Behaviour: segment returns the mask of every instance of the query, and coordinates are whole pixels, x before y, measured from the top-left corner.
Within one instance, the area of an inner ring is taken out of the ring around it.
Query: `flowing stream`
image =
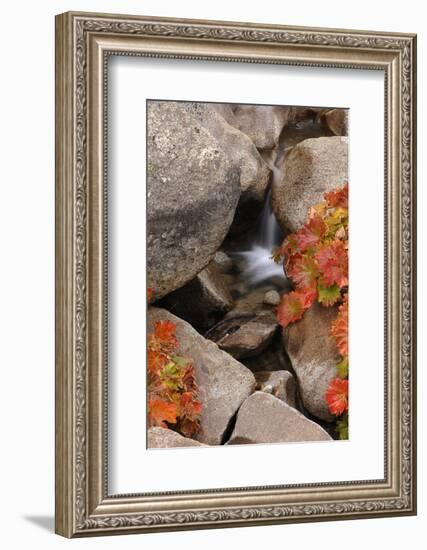
[[[284,287],[288,285],[288,281],[284,274],[282,264],[276,264],[272,259],[272,252],[281,242],[283,238],[283,233],[272,210],[271,203],[271,189],[280,178],[287,151],[301,141],[308,138],[318,137],[324,135],[324,130],[321,123],[313,117],[288,126],[282,134],[274,158],[264,158],[272,171],[272,180],[252,241],[247,250],[233,253],[243,268],[241,275],[249,285],[253,287],[272,279],[277,287]]]
[[[243,271],[242,275],[248,282],[251,286],[255,286],[274,277],[283,278],[283,285],[286,282],[282,265],[275,263],[272,257],[272,252],[281,242],[283,233],[272,210],[271,203],[271,191],[276,179],[280,177],[280,171],[275,164],[272,168],[272,181],[264,203],[263,209],[260,215],[253,241],[249,249],[245,251],[235,253],[235,255],[243,264]]]

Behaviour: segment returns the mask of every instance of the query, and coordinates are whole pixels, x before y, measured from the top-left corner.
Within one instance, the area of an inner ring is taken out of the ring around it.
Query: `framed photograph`
[[[406,515],[416,514],[415,229],[415,193],[416,35],[68,12],[56,17],[56,533],[68,537]]]

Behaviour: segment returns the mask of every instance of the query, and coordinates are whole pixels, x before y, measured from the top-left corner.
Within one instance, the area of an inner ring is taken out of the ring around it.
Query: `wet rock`
[[[257,382],[256,390],[271,394],[294,408],[296,407],[296,389],[297,389],[295,380],[293,376],[289,371],[281,370],[272,372],[264,371],[255,373],[255,377]]]
[[[276,332],[278,325],[276,318],[272,315],[266,315],[250,316],[248,317],[242,316],[222,321],[219,325],[215,326],[206,336],[217,343],[219,347],[237,359],[245,358],[258,355],[266,349],[272,340]]]
[[[148,184],[148,224],[147,247],[148,287],[152,287],[156,300],[187,283],[209,263],[223,241],[233,220],[240,194],[240,168],[230,157],[223,143],[206,130],[202,124],[177,103],[169,102],[149,102],[148,107],[148,162],[147,166]]]
[[[207,104],[191,102],[187,103],[180,103],[198,122],[206,130],[221,144],[226,152],[233,167],[239,172],[241,195],[231,230],[232,233],[239,233],[251,227],[254,219],[262,208],[271,173],[269,168],[260,155],[255,146],[247,135],[229,124],[219,112],[214,104]]]
[[[203,407],[200,422],[200,430],[193,438],[199,441],[211,445],[221,444],[230,422],[243,401],[253,392],[256,384],[255,379],[251,371],[228,354],[219,349],[217,345],[201,336],[191,325],[168,312],[160,308],[150,307],[148,311],[148,330],[152,331],[157,320],[169,320],[176,324],[179,345],[178,354],[192,358],[195,370],[195,377],[199,390],[199,398]]]
[[[339,137],[333,136],[307,139],[294,146],[287,156],[283,168],[282,177],[274,182],[272,194],[272,204],[277,220],[284,230],[293,232],[299,229],[305,222],[311,207],[323,200],[324,193],[343,186],[348,179],[348,141],[346,137]]]
[[[262,392],[256,392],[246,399],[239,410],[233,432],[227,444],[293,442],[331,440],[327,432],[317,424],[307,418],[283,401],[272,395]]]
[[[334,135],[339,136],[348,136],[348,111],[344,109],[331,109],[322,114],[322,120],[324,124]]]
[[[227,285],[214,260],[192,280],[184,286],[169,294],[159,302],[160,307],[164,307],[183,319],[192,324],[194,327],[203,332],[212,326],[232,308],[233,304],[233,300]]]
[[[220,272],[226,274],[230,273],[233,269],[233,261],[226,253],[222,251],[218,251],[215,255],[214,257],[214,261],[218,268]]]
[[[297,377],[304,407],[314,416],[327,421],[332,421],[333,417],[329,412],[325,398],[325,394],[331,379],[336,376],[336,366],[340,359],[336,346],[330,335],[330,325],[337,315],[337,307],[324,307],[315,302],[305,313],[302,319],[287,326],[283,331],[283,343]]]
[[[278,292],[274,290],[268,290],[264,295],[263,299],[263,303],[269,305],[273,306],[277,306],[280,302],[280,296]]]
[[[172,430],[159,427],[148,428],[147,437],[147,448],[169,448],[184,447],[205,446],[204,444],[189,438],[185,437],[178,433]]]
[[[221,106],[217,107],[226,120],[230,124],[248,136],[258,149],[272,149],[277,146],[281,132],[290,119],[292,108],[284,106],[241,105],[233,105],[229,106]]]

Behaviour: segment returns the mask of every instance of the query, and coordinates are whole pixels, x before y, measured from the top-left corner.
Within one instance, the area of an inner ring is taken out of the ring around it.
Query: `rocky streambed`
[[[339,355],[328,334],[331,319],[337,310],[314,304],[301,320],[283,329],[278,323],[276,313],[281,294],[291,291],[292,287],[282,268],[271,259],[272,250],[285,236],[301,227],[311,206],[320,202],[325,192],[340,186],[347,178],[347,112],[340,109],[237,105],[151,101],[148,105],[148,224],[147,253],[148,285],[154,294],[148,309],[148,332],[153,331],[157,321],[168,320],[175,325],[180,355],[192,358],[199,399],[202,405],[199,427],[191,439],[178,433],[172,424],[148,428],[148,447],[167,447],[331,440],[338,438],[324,396],[329,383],[334,378]]]

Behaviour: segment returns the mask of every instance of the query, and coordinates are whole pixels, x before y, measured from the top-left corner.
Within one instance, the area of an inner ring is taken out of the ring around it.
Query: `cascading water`
[[[280,170],[275,166],[272,167],[273,176],[272,183],[268,192],[257,226],[254,239],[251,246],[247,251],[237,252],[234,254],[238,259],[242,260],[243,266],[243,270],[242,275],[251,286],[255,286],[274,277],[282,280],[285,285],[286,280],[282,266],[274,262],[272,255],[273,250],[280,244],[282,236],[282,232],[271,207],[271,190],[276,180],[280,175]]]

